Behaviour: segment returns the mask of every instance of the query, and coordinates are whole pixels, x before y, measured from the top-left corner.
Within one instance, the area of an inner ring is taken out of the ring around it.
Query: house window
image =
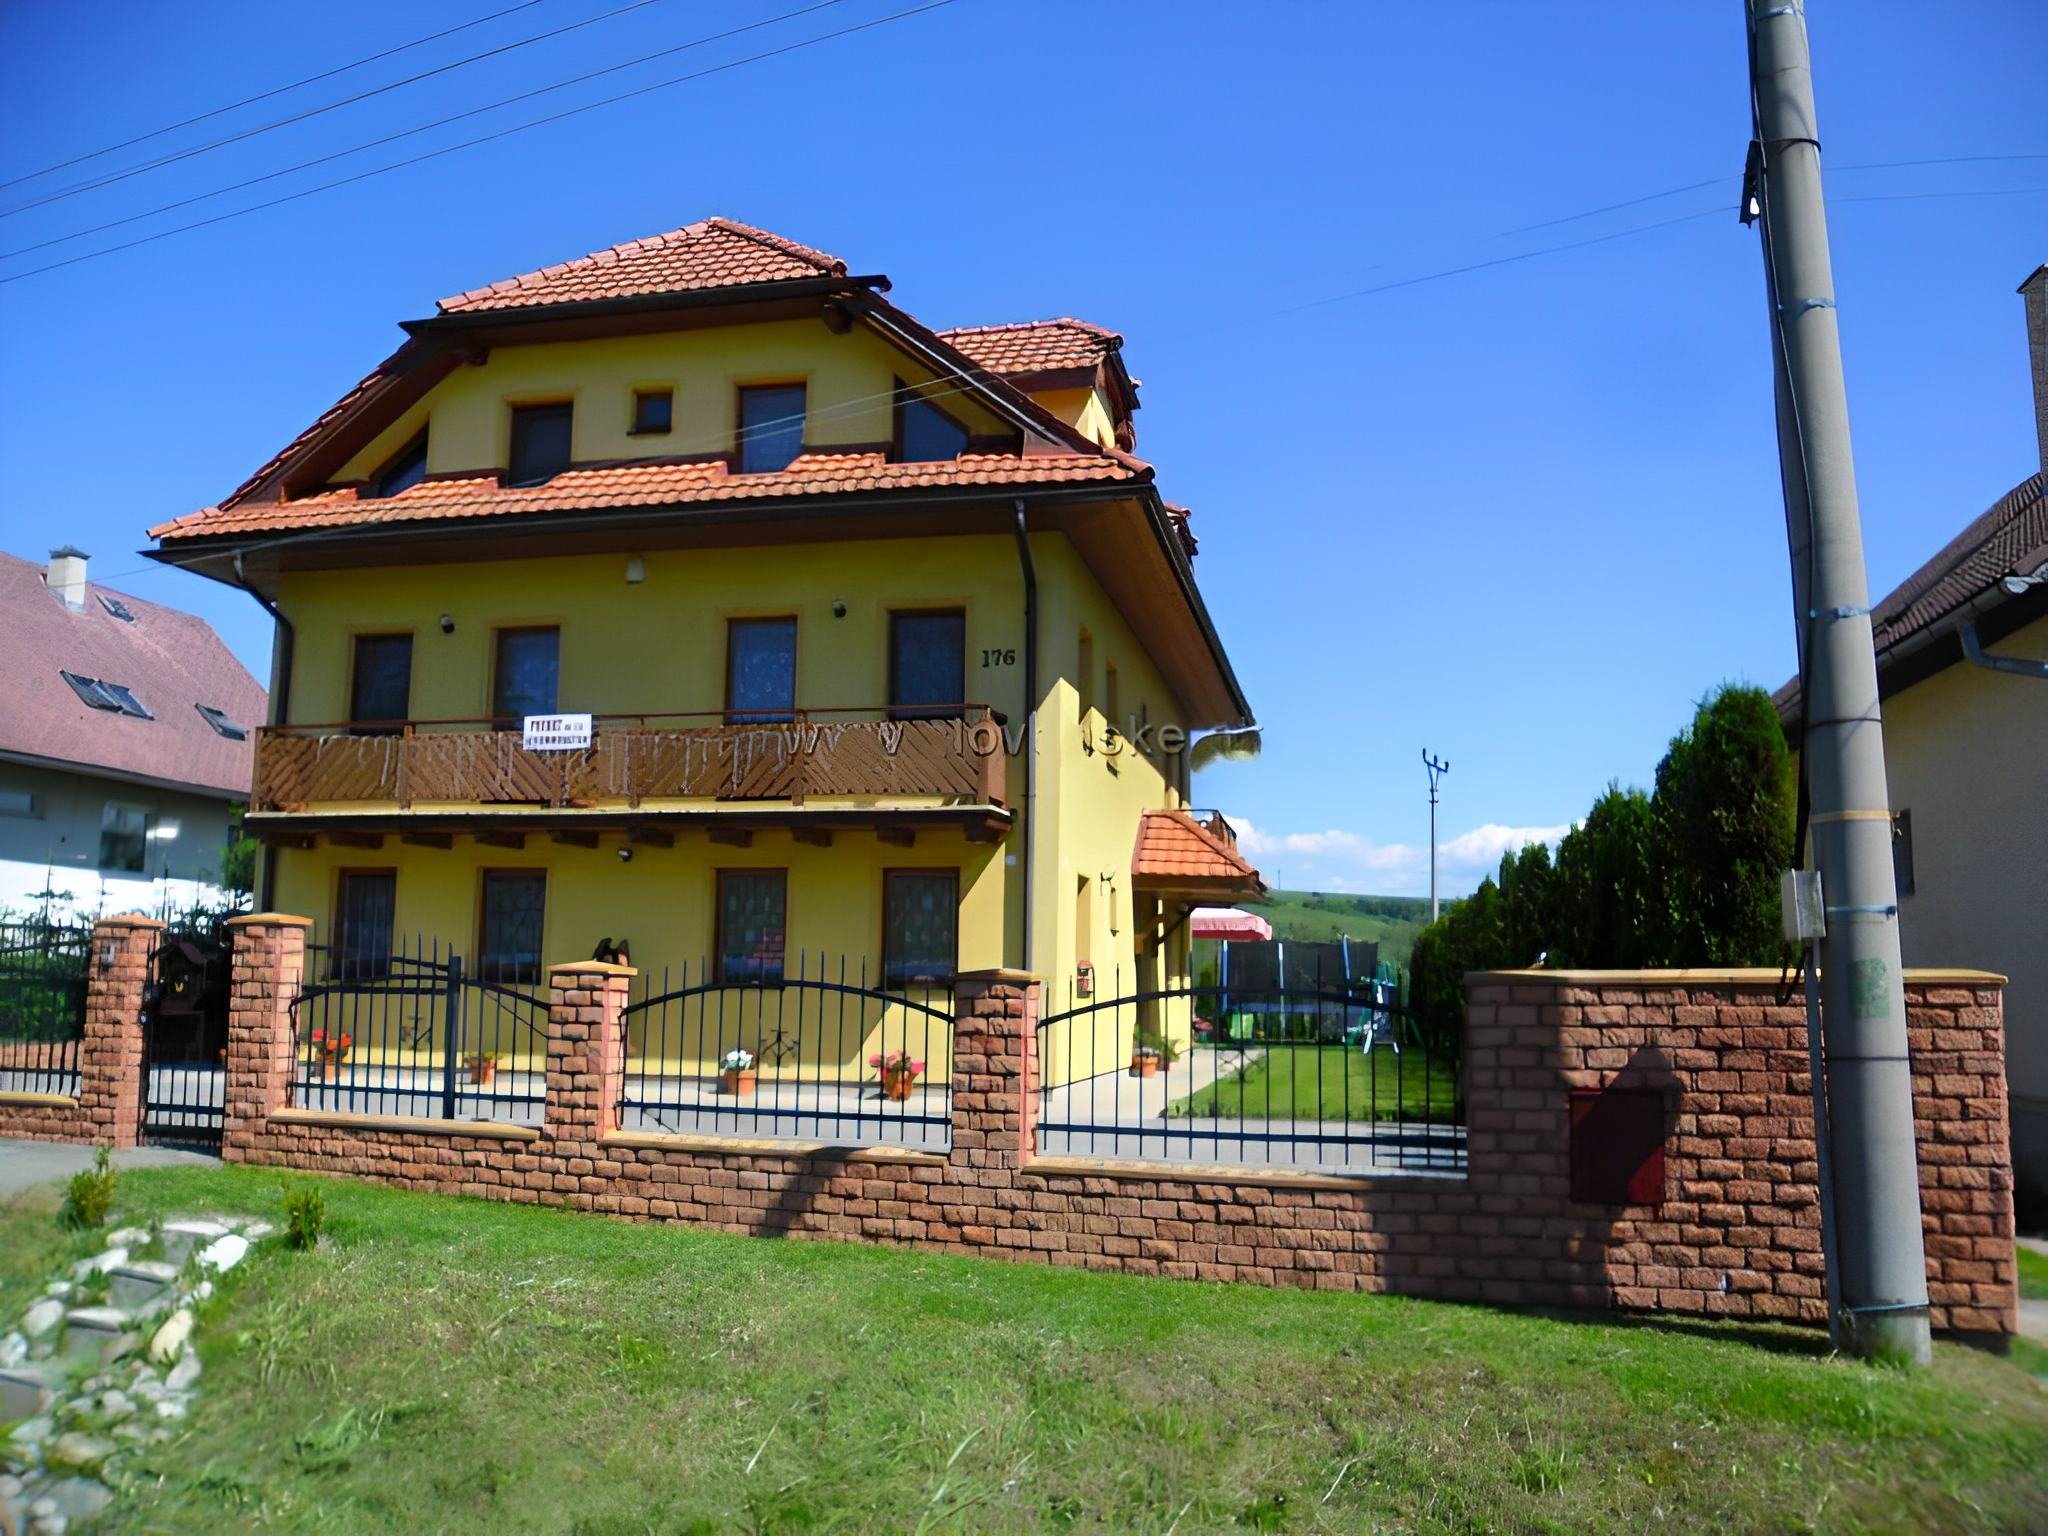
[[[216,708],[201,704],[195,704],[195,708],[218,735],[229,740],[247,740],[247,728],[235,721],[224,712]]]
[[[794,709],[796,644],[795,618],[733,619],[728,626],[727,718],[737,724],[791,720]]]
[[[146,720],[153,719],[153,715],[126,686],[84,676],[60,669],[60,675],[82,701],[94,708]]]
[[[97,593],[98,600],[106,612],[115,619],[125,623],[135,623],[136,619],[134,614],[123,601],[105,593]]]
[[[492,713],[500,728],[516,727],[525,716],[553,714],[557,707],[559,629],[549,627],[508,629],[497,631]]]
[[[806,386],[790,385],[743,387],[739,391],[737,460],[739,473],[758,473],[784,470],[802,451],[805,430]]]
[[[31,792],[20,790],[0,789],[0,816],[23,818],[38,818],[39,806],[36,796]]]
[[[964,612],[956,611],[895,612],[890,615],[890,714],[897,719],[944,718],[957,715],[965,693]]]
[[[139,874],[144,871],[151,819],[149,810],[145,806],[109,801],[103,807],[98,863],[102,869]]]
[[[716,950],[718,958],[718,981],[729,983],[779,982],[783,976],[786,928],[787,871],[775,870],[722,870],[717,873],[718,893]]]
[[[1892,815],[1892,850],[1897,894],[1902,897],[1915,894],[1915,881],[1911,810],[1899,810]]]
[[[539,982],[541,974],[547,876],[542,871],[486,870],[482,877],[480,979],[499,984],[530,984]]]
[[[956,871],[885,871],[883,890],[883,986],[900,987],[949,984],[957,969],[958,876]]]
[[[573,405],[566,403],[514,407],[512,413],[510,455],[506,484],[513,486],[541,485],[571,465]]]
[[[669,433],[672,429],[673,392],[665,389],[636,391],[634,397],[634,413],[631,431],[632,435],[659,435]]]
[[[355,636],[350,705],[350,722],[358,732],[371,733],[394,730],[408,718],[412,643],[411,633],[364,635]]]
[[[893,462],[936,462],[958,458],[968,447],[969,435],[965,427],[937,405],[921,397],[899,382],[895,406],[892,457]]]
[[[417,436],[394,454],[373,476],[361,494],[370,498],[383,498],[393,496],[425,479],[428,453],[428,435],[423,429]]]
[[[395,871],[343,871],[339,876],[336,929],[332,961],[334,975],[343,978],[376,978],[390,974],[394,945]]]

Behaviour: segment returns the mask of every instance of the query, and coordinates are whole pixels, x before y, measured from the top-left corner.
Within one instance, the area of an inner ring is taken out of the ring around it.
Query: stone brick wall
[[[0,1093],[0,1138],[103,1144],[119,1148],[136,1146],[140,1133],[143,1045],[140,1019],[150,960],[165,924],[154,919],[132,914],[97,920],[91,933],[87,956],[87,990],[76,1095]]]
[[[1512,1304],[1653,1308],[1697,1314],[1821,1321],[1824,1303],[1801,1007],[1779,1003],[1776,973],[1509,973],[1468,979],[1468,1175],[1464,1178],[1362,1178],[1105,1163],[1034,1155],[1031,1120],[1039,984],[1012,972],[961,977],[955,1014],[952,1150],[791,1148],[727,1138],[621,1133],[613,1123],[623,1048],[619,1024],[631,971],[592,963],[555,968],[550,977],[552,1028],[542,1128],[318,1114],[284,1107],[275,1076],[261,1094],[232,1087],[225,1155],[236,1160],[368,1177],[413,1188],[688,1223],[732,1232],[871,1241],[1085,1268],[1326,1289],[1388,1291]],[[1998,981],[1973,972],[1909,977],[1934,1326],[1945,1331],[2010,1335],[2017,1313]],[[1582,1205],[1571,1200],[1569,1090],[1616,1086],[1658,1091],[1667,1110],[1663,1198],[1657,1206]],[[233,1070],[277,1071],[281,986],[267,983],[260,928],[238,952]]]

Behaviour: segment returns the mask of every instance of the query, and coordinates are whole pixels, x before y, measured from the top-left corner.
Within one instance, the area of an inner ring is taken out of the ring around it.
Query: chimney
[[[66,607],[75,612],[82,612],[86,606],[88,556],[74,546],[66,545],[51,551],[46,576],[46,585],[51,594],[63,602]]]
[[[2035,417],[2042,474],[2048,475],[2048,264],[2037,268],[2016,290],[2024,297]]]

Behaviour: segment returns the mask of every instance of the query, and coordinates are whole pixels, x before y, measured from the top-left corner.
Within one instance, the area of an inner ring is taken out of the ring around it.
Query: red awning
[[[1273,936],[1272,924],[1256,914],[1232,907],[1197,907],[1190,915],[1190,933],[1197,939],[1271,940]]]

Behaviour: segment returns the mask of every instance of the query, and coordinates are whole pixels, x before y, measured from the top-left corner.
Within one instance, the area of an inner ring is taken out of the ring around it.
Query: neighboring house
[[[2026,300],[2043,473],[2024,479],[1873,609],[1905,963],[1980,967],[2010,976],[2006,999],[2007,1061],[2015,1168],[2026,1201],[2048,1209],[2048,267],[2042,267],[2020,289]],[[1791,739],[1797,745],[1802,703],[1796,679],[1776,696]]]
[[[47,568],[0,553],[0,626],[7,638],[6,666],[0,669],[0,908],[87,912],[176,909],[217,899],[233,809],[249,796],[253,728],[265,718],[265,692],[202,619],[88,582],[88,556],[67,546],[52,552]]]
[[[1186,733],[1252,719],[1194,581],[1185,512],[1162,501],[1150,466],[1130,455],[1137,395],[1115,334],[1071,320],[935,333],[887,301],[888,280],[748,225],[716,218],[449,298],[382,364],[219,505],[153,529],[157,558],[251,588],[282,615],[273,725],[259,733],[249,827],[265,841],[263,903],[316,918],[319,939],[366,957],[426,935],[493,975],[521,982],[621,937],[642,973],[755,981],[841,963],[893,986],[946,978],[963,968],[1028,967],[1055,981],[1117,970],[1125,985],[1186,975],[1186,909],[1262,890],[1219,816],[1189,813]],[[523,726],[566,712],[594,717],[588,747],[528,747]]]

